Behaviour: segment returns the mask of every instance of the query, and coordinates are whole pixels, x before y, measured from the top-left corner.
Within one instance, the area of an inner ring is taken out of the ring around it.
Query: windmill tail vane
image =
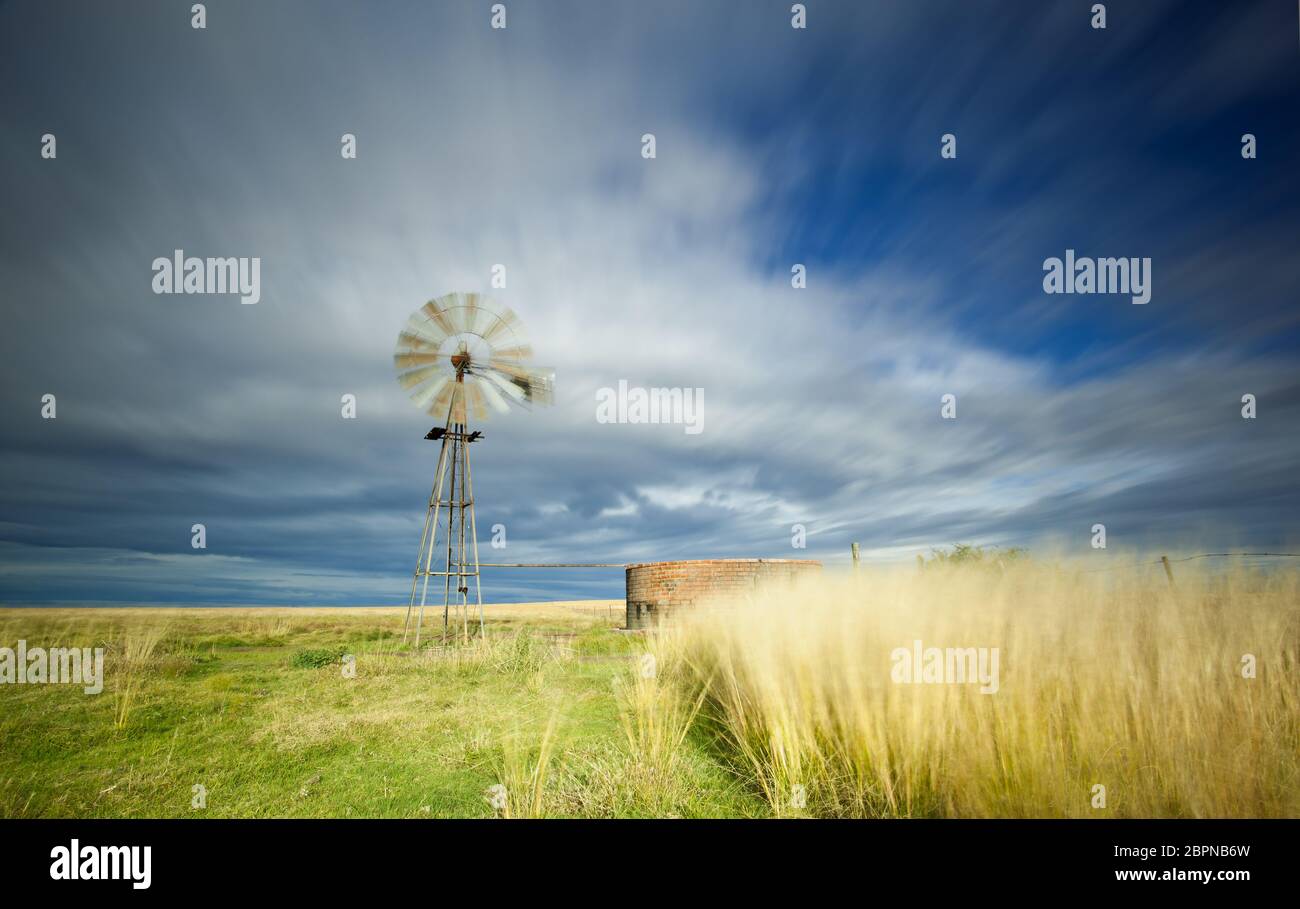
[[[531,365],[532,347],[526,342],[519,317],[508,307],[498,313],[483,296],[472,293],[453,293],[431,300],[411,315],[399,334],[394,359],[398,381],[421,410],[443,422],[424,437],[441,443],[404,625],[403,644],[414,633],[414,646],[419,648],[431,577],[440,580],[443,588],[443,640],[451,635],[454,608],[463,640],[470,638],[470,586],[473,582],[479,636],[484,628],[469,444],[484,438],[481,431],[469,432],[469,421],[484,422],[491,411],[508,412],[512,405],[527,408],[553,403],[554,369]]]

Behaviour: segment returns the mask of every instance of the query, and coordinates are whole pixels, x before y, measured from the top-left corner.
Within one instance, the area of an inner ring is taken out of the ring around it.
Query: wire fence
[[[1274,552],[1217,552],[1197,554],[1174,558],[1164,556],[1155,560],[1106,566],[1098,568],[1081,569],[1079,573],[1094,573],[1112,571],[1133,565],[1139,566],[1149,566],[1162,565],[1168,570],[1170,565],[1208,558],[1251,558],[1255,559],[1278,558],[1300,558],[1300,553]],[[478,563],[478,568],[626,568],[625,563],[483,563]],[[852,562],[856,569],[859,561],[858,545],[853,543]]]
[[[1195,560],[1209,558],[1300,558],[1300,553],[1260,552],[1221,552],[1219,553],[1204,553],[1175,558],[1162,557],[1154,560],[1134,563],[1139,566],[1149,566],[1162,565],[1167,567],[1172,564],[1189,562]],[[1093,573],[1117,570],[1127,566],[1121,565],[1116,565],[1084,570],[1082,573]]]

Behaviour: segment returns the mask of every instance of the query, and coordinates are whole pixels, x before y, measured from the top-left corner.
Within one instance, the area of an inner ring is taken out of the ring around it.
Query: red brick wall
[[[637,629],[647,627],[675,609],[691,606],[704,598],[746,593],[765,580],[786,580],[796,576],[821,570],[821,563],[813,560],[766,559],[714,559],[634,564],[626,566],[627,629]]]

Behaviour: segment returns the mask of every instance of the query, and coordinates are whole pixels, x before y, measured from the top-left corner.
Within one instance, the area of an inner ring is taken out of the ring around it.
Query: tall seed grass
[[[526,630],[521,630],[511,633],[483,638],[476,638],[464,643],[456,642],[444,647],[430,648],[424,652],[424,658],[469,675],[481,673],[516,674],[530,678],[571,657],[571,652],[553,646],[539,634]]]
[[[154,627],[129,631],[125,634],[120,647],[107,657],[105,671],[108,675],[110,665],[115,678],[114,691],[114,726],[120,730],[125,729],[147,674],[156,649],[167,633],[164,628]]]
[[[684,800],[680,782],[685,776],[683,764],[683,745],[703,702],[703,693],[693,699],[681,696],[678,682],[665,675],[656,664],[637,659],[631,670],[615,678],[615,691],[620,723],[624,735],[619,785],[620,801],[636,806],[648,816],[663,816],[675,812]]]
[[[546,783],[554,753],[558,718],[552,714],[535,748],[522,748],[514,739],[506,739],[495,767],[497,778],[505,790],[505,799],[498,811],[502,818],[542,818],[548,815],[547,789]]]
[[[664,626],[651,640],[660,665],[675,679],[679,713],[701,703],[698,725],[715,733],[720,756],[765,797],[775,815],[902,817],[1255,817],[1300,815],[1300,695],[1296,686],[1300,632],[1300,572],[1265,574],[1244,569],[1218,573],[1180,564],[1176,587],[1146,567],[1096,574],[1023,562],[992,566],[943,565],[905,571],[882,570],[757,593],[746,600],[697,609]],[[918,639],[924,647],[999,648],[999,687],[995,694],[980,694],[980,684],[907,684],[893,681],[895,648],[911,650]],[[647,723],[664,707],[651,700],[638,722]],[[1252,656],[1256,677],[1245,677]]]

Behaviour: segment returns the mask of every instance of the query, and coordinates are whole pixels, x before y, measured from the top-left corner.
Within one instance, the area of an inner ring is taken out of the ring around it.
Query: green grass
[[[637,753],[637,740],[628,735],[626,681],[633,677],[642,640],[613,630],[619,616],[611,604],[551,604],[490,610],[485,643],[425,643],[417,654],[400,646],[403,610],[246,609],[214,610],[0,610],[0,645],[106,647],[104,692],[88,696],[76,685],[0,685],[0,817],[313,817],[666,816],[742,816],[766,813],[764,804],[689,740],[663,767]],[[498,813],[484,794],[495,783],[507,786],[508,805]],[[355,678],[345,678],[342,655],[355,656]],[[206,789],[206,808],[192,808],[196,785]]]

